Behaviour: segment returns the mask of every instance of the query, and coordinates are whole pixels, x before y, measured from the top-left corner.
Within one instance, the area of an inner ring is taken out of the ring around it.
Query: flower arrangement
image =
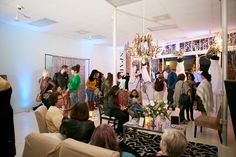
[[[181,48],[179,51],[176,51],[172,53],[176,56],[178,57],[176,58],[183,58],[184,52]]]
[[[164,117],[168,119],[169,120],[170,120],[169,118],[171,113],[166,112],[169,110],[165,107],[167,105],[163,102],[165,101],[152,101],[151,99],[150,104],[147,105],[143,108],[142,113],[144,116],[148,117],[152,117],[153,119],[157,117],[158,116]]]

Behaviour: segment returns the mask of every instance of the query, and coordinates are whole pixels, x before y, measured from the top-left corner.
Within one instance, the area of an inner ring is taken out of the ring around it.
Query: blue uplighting
[[[29,78],[29,75],[25,74],[19,74],[22,76],[17,78],[19,78],[18,82],[19,80],[20,90],[20,99],[22,99],[18,101],[22,103],[19,104],[24,108],[26,108],[30,106],[31,104],[30,100],[33,99],[29,97],[32,97],[31,92],[33,92],[29,89],[31,89],[29,81],[30,82],[31,82],[31,78]]]

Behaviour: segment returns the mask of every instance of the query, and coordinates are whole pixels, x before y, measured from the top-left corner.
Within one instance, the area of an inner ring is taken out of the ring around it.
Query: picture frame
[[[143,127],[144,125],[144,117],[140,117],[139,120],[138,125]]]

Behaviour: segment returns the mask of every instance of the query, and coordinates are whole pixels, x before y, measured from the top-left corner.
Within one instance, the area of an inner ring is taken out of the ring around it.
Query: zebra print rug
[[[134,150],[135,150],[141,155],[139,156],[144,156],[149,155],[153,153],[158,152],[160,149],[159,145],[161,138],[161,136],[155,134],[151,134],[144,132],[137,132],[137,137],[135,140],[132,130],[129,130],[127,133],[125,143]],[[192,142],[188,142],[188,145],[185,151],[182,155],[182,157],[197,157],[195,156],[202,157],[217,157],[218,155],[218,148],[215,146],[208,145],[199,143]],[[123,140],[121,136],[119,140]]]

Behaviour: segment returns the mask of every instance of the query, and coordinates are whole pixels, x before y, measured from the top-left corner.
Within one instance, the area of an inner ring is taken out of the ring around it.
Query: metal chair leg
[[[196,138],[197,126],[195,126],[194,133],[194,137]]]

